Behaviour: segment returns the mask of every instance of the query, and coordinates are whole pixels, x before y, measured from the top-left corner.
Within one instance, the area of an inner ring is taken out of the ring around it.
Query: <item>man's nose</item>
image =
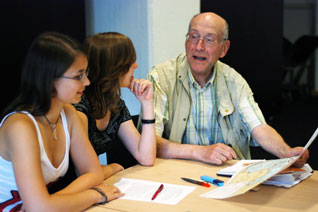
[[[197,41],[196,45],[196,49],[198,50],[200,50],[204,49],[204,39],[201,39],[201,38]]]

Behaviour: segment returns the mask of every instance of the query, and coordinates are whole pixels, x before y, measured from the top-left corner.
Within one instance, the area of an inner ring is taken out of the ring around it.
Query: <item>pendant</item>
[[[53,132],[53,136],[54,140],[57,140],[57,133],[56,128],[56,124],[50,124],[51,128]]]
[[[56,127],[54,127],[53,130],[53,136],[54,140],[58,140],[57,139]]]
[[[48,122],[50,127],[51,127],[53,133],[53,137],[56,142],[57,139],[57,134],[56,127],[59,120],[60,116],[58,118],[55,124],[53,124],[49,121],[45,115],[44,116],[44,117],[47,121]]]

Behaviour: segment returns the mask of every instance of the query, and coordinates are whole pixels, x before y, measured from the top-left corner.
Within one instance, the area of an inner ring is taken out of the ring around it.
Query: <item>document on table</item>
[[[269,179],[283,170],[291,166],[301,155],[293,157],[273,160],[267,160],[254,163],[240,170],[233,175],[230,180],[226,182],[224,186],[220,187],[208,192],[201,195],[203,197],[218,199],[223,199],[231,197],[242,194]],[[301,154],[307,149],[318,135],[318,127],[314,133],[305,146]]]
[[[290,167],[280,172],[262,183],[263,184],[278,186],[287,187],[291,187],[297,184],[301,181],[307,178],[312,175],[312,171],[313,171],[309,164],[305,164],[302,168]],[[236,173],[248,166],[259,162],[266,161],[264,160],[241,160],[239,161],[233,165],[222,169],[217,172],[218,177],[219,176],[226,176],[230,177],[234,175]]]
[[[125,194],[121,199],[122,199],[151,202],[163,204],[167,204],[174,205],[176,204],[184,198],[196,188],[195,186],[185,186],[173,184],[163,183],[151,181],[131,179],[127,178],[123,178],[114,185],[119,188],[121,192]],[[161,184],[165,185],[163,189],[154,200],[150,200]]]
[[[297,160],[297,156],[293,157],[273,160],[267,160],[251,164],[245,168],[242,169],[233,175],[230,180],[226,182],[224,186],[220,187],[208,192],[201,195],[203,197],[218,199],[222,199],[231,197],[242,194],[251,189],[262,183],[271,177],[275,175],[288,167]]]

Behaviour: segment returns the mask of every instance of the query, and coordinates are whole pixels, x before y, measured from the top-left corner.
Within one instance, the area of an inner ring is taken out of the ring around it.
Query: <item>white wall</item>
[[[193,15],[199,13],[200,9],[200,0],[111,0],[86,0],[86,25],[87,35],[95,34],[99,32],[116,31],[125,34],[133,41],[137,54],[137,61],[139,67],[134,74],[136,78],[146,78],[148,71],[154,65],[163,62],[167,59],[172,58],[185,51],[184,46],[185,36],[188,27],[188,23]],[[139,114],[140,110],[140,104],[132,94],[125,87],[122,91],[123,97],[132,115]]]
[[[152,65],[158,64],[163,62],[168,59],[176,57],[179,54],[185,52],[185,36],[188,30],[188,25],[191,18],[196,14],[200,12],[200,0],[152,0],[151,10],[152,20],[152,24],[150,32],[150,37],[153,41],[151,44],[151,50],[153,53],[153,58]]]

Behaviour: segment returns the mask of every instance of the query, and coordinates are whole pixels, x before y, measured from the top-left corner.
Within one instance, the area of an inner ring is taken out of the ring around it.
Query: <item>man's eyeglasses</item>
[[[71,79],[76,80],[83,82],[86,76],[87,78],[89,74],[89,70],[87,67],[87,70],[83,72],[79,75],[72,77],[62,75],[61,78]]]
[[[186,35],[186,39],[192,43],[192,44],[196,44],[200,41],[198,40],[202,40],[205,47],[210,47],[214,46],[219,42],[225,41],[226,39],[224,38],[220,41],[218,41],[216,37],[211,35],[209,35],[203,38],[202,39],[198,33],[187,33]]]

